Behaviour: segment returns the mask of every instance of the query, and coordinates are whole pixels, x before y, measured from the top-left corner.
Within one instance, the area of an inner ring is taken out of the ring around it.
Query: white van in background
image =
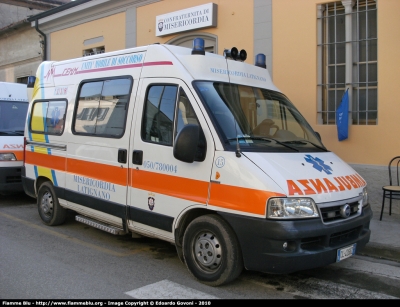
[[[67,209],[77,212],[76,220],[112,233],[159,238],[175,244],[179,257],[196,279],[211,286],[223,285],[239,276],[243,269],[272,273],[287,273],[319,267],[344,260],[359,251],[369,242],[372,211],[368,202],[367,183],[356,171],[324,146],[319,136],[285,95],[273,84],[265,64],[265,55],[257,55],[255,65],[245,63],[246,51],[233,48],[221,55],[205,52],[203,39],[194,39],[193,49],[157,44],[62,61],[45,61],[38,67],[26,123],[25,167],[22,174],[25,193],[36,198],[40,217],[45,224],[51,226],[64,223]]]
[[[27,88],[26,84],[4,82],[0,82],[0,194],[8,194],[23,191],[21,180],[21,169],[23,165],[24,133],[24,129],[27,111],[28,107]]]

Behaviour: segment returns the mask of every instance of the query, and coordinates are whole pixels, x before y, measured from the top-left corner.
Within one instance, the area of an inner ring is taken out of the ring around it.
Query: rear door
[[[192,206],[205,206],[208,200],[210,179],[214,150],[214,142],[199,107],[187,85],[181,79],[164,79],[152,78],[142,80],[140,86],[140,99],[137,105],[134,139],[128,155],[133,165],[130,171],[129,212],[130,226],[140,232],[149,233],[162,238],[173,241],[173,225],[176,218],[185,210]],[[193,124],[201,126],[197,158],[193,163],[188,163],[177,160],[173,154],[173,147],[176,136],[183,126],[189,124]]]

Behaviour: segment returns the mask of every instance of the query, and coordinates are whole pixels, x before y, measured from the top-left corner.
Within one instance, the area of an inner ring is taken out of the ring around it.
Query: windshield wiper
[[[273,138],[266,138],[264,139],[272,140],[281,145],[294,150],[298,152],[300,151],[296,148],[287,144],[284,144],[287,142],[282,142],[277,140]]]
[[[294,147],[279,141],[273,138],[265,137],[244,136],[239,136],[236,138],[230,138],[225,141],[226,142],[243,139],[246,140],[246,139],[253,140],[260,140],[265,141],[270,143],[270,142],[274,141],[278,144],[296,151],[299,152],[299,150],[298,149]]]
[[[248,136],[238,136],[238,137],[226,139],[225,142],[233,141],[238,140],[260,140],[268,142],[271,142],[271,140],[264,138],[260,137]]]
[[[291,144],[306,144],[308,143],[318,148],[327,152],[330,150],[328,150],[324,147],[318,145],[310,141],[306,140],[297,140],[293,141],[286,141],[282,143]]]

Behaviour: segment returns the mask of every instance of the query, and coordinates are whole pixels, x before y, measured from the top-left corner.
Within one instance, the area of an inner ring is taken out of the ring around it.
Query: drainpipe
[[[46,61],[47,59],[47,40],[46,36],[38,27],[38,19],[36,19],[35,22],[35,27],[36,31],[42,35],[43,39],[43,61]]]

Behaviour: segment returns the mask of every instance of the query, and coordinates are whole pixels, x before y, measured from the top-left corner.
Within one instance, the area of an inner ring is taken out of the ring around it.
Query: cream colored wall
[[[273,0],[272,4],[273,52],[273,69],[274,83],[288,96],[310,123],[316,131],[320,133],[323,141],[327,148],[333,151],[348,163],[359,164],[386,165],[393,156],[400,155],[400,103],[396,94],[400,77],[400,59],[399,55],[400,45],[400,19],[397,14],[400,10],[400,0],[378,0],[378,125],[372,126],[359,126],[353,125],[349,127],[349,139],[339,142],[335,125],[317,125],[317,103],[316,98],[317,86],[317,71],[316,20],[317,4],[333,1],[300,0]]]
[[[50,59],[56,61],[74,58],[82,56],[83,50],[96,47],[106,46],[106,52],[118,50],[125,48],[125,13],[121,13],[114,15],[89,22],[63,30],[51,33]],[[84,45],[84,41],[93,38],[100,37],[98,36],[103,36],[104,40],[98,43],[89,45]]]
[[[253,46],[253,1],[233,0],[218,0],[214,1],[200,0],[192,0],[188,1],[176,0],[167,0],[137,8],[137,19],[138,23],[137,44],[138,46],[150,44],[157,42],[164,43],[175,37],[185,34],[184,32],[161,37],[156,37],[156,16],[213,2],[218,6],[217,28],[208,28],[192,31],[195,32],[203,32],[216,35],[218,36],[218,54],[222,54],[224,49],[236,47],[240,50],[245,49],[247,53],[247,63],[254,63]]]
[[[397,15],[400,10],[400,0],[377,0],[378,6],[378,126],[349,126],[349,140],[339,142],[337,138],[336,125],[317,125],[317,103],[316,99],[317,85],[316,7],[318,3],[334,2],[330,0],[272,0],[273,68],[274,83],[292,100],[316,131],[320,132],[325,145],[348,163],[359,164],[386,165],[390,158],[400,154],[400,104],[396,98],[397,82],[400,78],[400,58],[398,54],[400,47],[400,20]],[[108,52],[124,48],[126,19],[124,12],[115,15],[90,22],[51,34],[51,60],[61,60],[81,56],[84,49],[105,45]],[[235,46],[239,49],[245,49],[248,54],[247,63],[254,63],[253,40],[253,1],[231,0],[215,0],[218,7],[218,23],[216,28],[210,28],[193,31],[213,34],[218,37],[218,54],[222,54],[224,49]],[[208,3],[206,0],[165,0],[137,8],[137,46],[145,45],[157,42],[164,43],[185,33],[179,33],[162,37],[155,37],[155,16]],[[84,46],[83,41],[103,35],[104,41],[97,44]]]

